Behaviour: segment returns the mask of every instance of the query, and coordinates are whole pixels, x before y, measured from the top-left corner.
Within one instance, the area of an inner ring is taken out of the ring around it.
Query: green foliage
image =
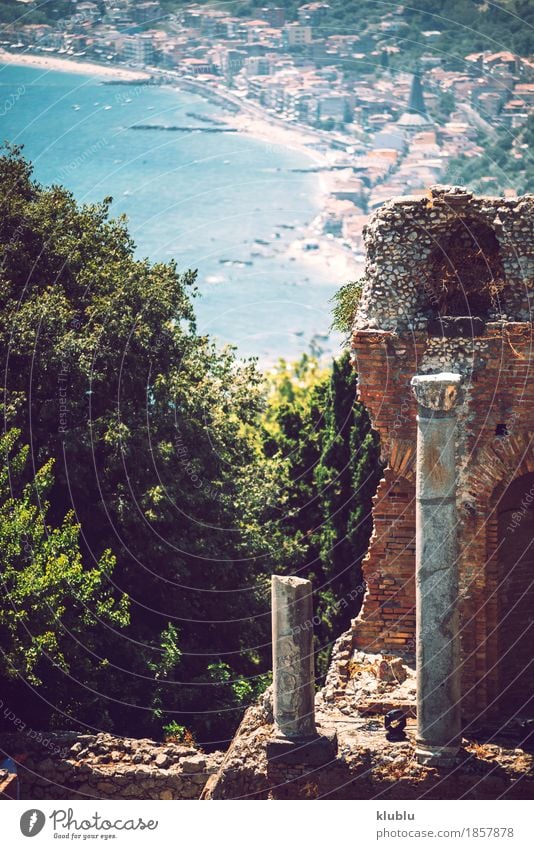
[[[33,24],[45,24],[52,25],[56,22],[63,19],[76,12],[75,4],[69,0],[41,0],[31,6],[27,6],[21,2],[17,2],[17,0],[11,0],[11,2],[4,2],[0,3],[0,21],[17,25],[22,26]]]
[[[83,718],[94,723],[106,708],[122,733],[155,733],[161,715],[171,712],[189,728],[195,715],[195,732],[218,734],[239,720],[240,701],[226,699],[227,714],[203,713],[220,684],[210,676],[209,665],[216,657],[231,657],[232,678],[256,674],[261,657],[249,646],[266,645],[268,638],[267,596],[261,578],[267,565],[251,546],[259,540],[266,500],[275,498],[276,480],[260,457],[253,427],[263,403],[262,379],[251,362],[238,364],[231,350],[220,351],[196,332],[191,297],[194,293],[195,273],[178,274],[175,265],[136,260],[124,220],[109,220],[107,203],[79,207],[68,192],[57,186],[44,188],[32,182],[30,167],[13,148],[0,157],[0,328],[5,419],[32,445],[32,461],[38,466],[55,458],[55,481],[49,494],[51,520],[59,524],[71,508],[83,528],[83,551],[97,562],[109,548],[117,555],[116,582],[131,598],[131,621],[126,639],[113,641],[111,649],[124,699],[115,705],[104,692],[97,713]]]
[[[376,442],[364,409],[355,402],[355,377],[347,356],[328,369],[307,355],[294,365],[282,364],[265,382],[252,362],[238,362],[231,349],[220,350],[196,331],[194,314],[195,272],[178,273],[175,265],[136,260],[124,219],[109,219],[109,202],[80,207],[64,188],[38,186],[18,148],[8,148],[0,158],[0,327],[3,410],[6,429],[17,428],[23,444],[31,445],[31,468],[9,442],[4,482],[19,478],[16,510],[7,500],[4,536],[5,603],[0,622],[6,654],[4,677],[17,673],[41,692],[54,693],[47,703],[26,699],[19,677],[10,692],[14,708],[35,725],[78,723],[139,735],[184,728],[204,745],[219,745],[231,736],[245,708],[270,683],[270,573],[302,574],[313,580],[320,624],[316,631],[320,675],[324,673],[330,644],[357,611],[362,593],[360,563],[370,532],[370,501],[379,471]],[[16,535],[29,537],[32,556],[26,556]],[[34,617],[30,635],[23,628]]]
[[[463,70],[463,56],[476,51],[485,50],[493,51],[510,50],[526,57],[532,52],[532,26],[534,22],[534,8],[528,0],[509,0],[498,4],[479,1],[467,2],[463,0],[421,0],[417,4],[407,5],[402,17],[409,27],[403,34],[402,47],[415,55],[420,55],[426,47],[420,33],[426,30],[438,30],[442,34],[432,45],[432,49],[446,58],[446,63],[453,69]]]
[[[337,330],[346,337],[350,338],[355,316],[365,280],[362,278],[357,281],[350,282],[341,287],[334,296],[333,320],[332,325],[333,329]]]
[[[102,632],[125,628],[129,621],[128,600],[114,591],[112,581],[115,560],[109,551],[105,551],[91,569],[84,566],[79,545],[79,528],[72,513],[68,513],[59,527],[52,527],[45,522],[49,506],[46,498],[53,484],[52,461],[48,462],[37,471],[29,483],[22,484],[28,458],[28,449],[17,447],[17,432],[12,430],[0,438],[0,449],[4,461],[0,473],[0,545],[2,553],[0,599],[0,675],[5,704],[11,705],[25,690],[24,684],[37,691],[44,701],[52,700],[57,710],[67,714],[75,706],[85,708],[95,703],[94,691],[100,687],[109,673],[109,662],[103,653]]]
[[[363,406],[356,401],[356,375],[347,352],[338,360],[334,361],[324,401],[324,430],[321,441],[321,453],[314,475],[322,516],[322,522],[316,534],[319,550],[322,596],[319,610],[322,618],[324,638],[321,646],[322,668],[326,672],[329,642],[347,627],[351,618],[358,612],[363,598],[364,588],[360,564],[366,551],[372,530],[372,502],[381,472],[377,434],[371,430],[370,420]]]
[[[441,120],[447,120],[455,108],[455,98],[453,92],[449,91],[441,91],[438,100],[438,110]]]
[[[280,558],[278,569],[313,580],[316,616],[320,619],[315,634],[318,657],[317,670],[320,677],[325,674],[332,642],[347,627],[351,617],[357,614],[363,595],[363,588],[360,565],[372,530],[371,504],[380,471],[377,437],[372,431],[366,411],[356,400],[356,377],[347,353],[329,369],[320,368],[317,360],[306,355],[290,368],[283,360],[272,377],[264,428],[264,451],[283,466],[285,482],[281,497],[284,512],[274,526],[284,558]]]
[[[314,28],[317,36],[327,37],[332,34],[356,34],[365,39],[370,34],[375,38],[382,35],[377,26],[388,17],[398,22],[401,26],[393,35],[387,32],[387,43],[401,47],[401,52],[392,64],[406,69],[406,60],[414,61],[430,49],[436,55],[444,58],[451,69],[463,70],[465,55],[478,50],[510,50],[524,56],[532,55],[533,49],[534,5],[528,0],[503,0],[499,3],[488,3],[481,0],[420,0],[416,3],[403,5],[400,14],[393,14],[396,5],[373,0],[360,0],[356,3],[345,0],[329,0],[329,8],[318,26]],[[266,5],[265,0],[234,0],[217,6],[241,17],[261,17],[261,9]],[[276,5],[285,8],[287,20],[296,20],[298,7],[303,4],[294,0],[277,0]],[[164,0],[164,8],[175,11],[189,4],[185,0]],[[420,34],[429,30],[438,31],[442,34],[430,44]],[[372,72],[372,62],[368,60],[367,67],[360,66],[364,73]],[[383,53],[374,63],[381,65]],[[343,62],[344,68],[351,69],[351,64]],[[203,5],[214,6],[211,1],[206,0]]]
[[[195,745],[195,741],[193,736],[189,730],[185,726],[181,725],[174,721],[173,721],[163,726],[164,739],[170,742],[181,743],[188,745]]]
[[[463,70],[465,54],[481,50],[509,50],[528,57],[533,51],[534,5],[528,0],[503,0],[499,3],[488,3],[481,0],[420,0],[415,4],[405,4],[399,14],[394,14],[395,5],[373,0],[360,0],[356,3],[345,0],[330,0],[328,10],[314,30],[317,36],[327,37],[332,34],[357,34],[370,52],[374,50],[375,43],[399,46],[402,52],[389,61],[392,66],[406,69],[406,61],[413,62],[430,49],[438,56],[443,58],[450,69]],[[42,23],[52,24],[75,12],[75,6],[68,0],[45,0],[26,10],[22,3],[3,1],[0,5],[0,21],[19,25]],[[215,4],[217,8],[242,18],[260,17],[266,0],[229,0]],[[373,73],[375,65],[386,67],[385,53],[381,52],[379,60],[371,59],[363,63],[344,61],[345,70],[364,74]],[[160,0],[164,12],[175,13],[193,5],[188,0]],[[281,0],[274,5],[284,7],[288,21],[296,19],[301,0]],[[378,28],[381,22],[388,19],[396,21],[400,26],[395,32],[382,33]],[[420,34],[427,30],[440,31],[440,36],[430,45]],[[213,0],[205,0],[197,5],[213,6]]]

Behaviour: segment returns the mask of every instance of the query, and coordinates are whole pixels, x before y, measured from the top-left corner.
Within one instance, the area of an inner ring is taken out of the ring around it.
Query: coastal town
[[[411,67],[398,62],[403,6],[389,6],[378,23],[353,33],[335,32],[322,26],[329,4],[316,1],[300,5],[293,20],[281,6],[265,5],[258,18],[234,17],[217,5],[187,5],[170,14],[156,1],[109,0],[70,3],[71,14],[51,24],[26,23],[26,12],[39,4],[23,0],[19,19],[3,26],[0,46],[4,54],[50,57],[142,72],[144,82],[175,85],[199,93],[221,106],[221,118],[206,122],[205,131],[248,131],[253,120],[273,142],[300,144],[314,157],[309,169],[319,172],[325,204],[313,227],[318,239],[331,238],[359,260],[363,251],[362,232],[368,215],[392,196],[421,193],[437,182],[455,183],[457,163],[482,156],[485,146],[504,132],[512,139],[510,157],[520,161],[526,156],[521,131],[529,120],[534,102],[534,61],[504,50],[466,54],[458,71],[431,47],[440,35],[439,29],[421,32],[428,47]],[[485,179],[487,192],[515,196],[515,185],[506,186],[505,171],[500,183],[489,174]],[[318,250],[319,242],[310,237],[303,248],[308,252]]]

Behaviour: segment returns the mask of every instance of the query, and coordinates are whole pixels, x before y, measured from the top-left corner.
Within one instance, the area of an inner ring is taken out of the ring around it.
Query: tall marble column
[[[274,717],[276,734],[281,737],[298,740],[316,735],[314,707],[313,607],[312,600],[312,585],[310,581],[294,577],[272,576],[272,620]]]
[[[416,605],[417,691],[417,755],[419,763],[446,766],[453,763],[461,741],[459,627],[458,622],[458,566],[456,488],[456,406],[461,379],[459,374],[416,375],[411,382],[418,404],[416,491]]]

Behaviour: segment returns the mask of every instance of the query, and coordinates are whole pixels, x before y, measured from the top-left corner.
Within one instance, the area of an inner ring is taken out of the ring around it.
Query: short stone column
[[[267,777],[270,787],[270,797],[274,799],[291,799],[308,798],[310,781],[316,784],[318,793],[322,792],[322,768],[336,760],[337,740],[335,733],[329,732],[318,734],[316,729],[315,712],[312,585],[310,581],[294,577],[272,576],[273,698],[274,735],[266,742]]]
[[[273,653],[273,705],[276,736],[293,739],[301,739],[316,736],[314,705],[313,610],[312,585],[310,581],[294,577],[272,576],[272,631]]]
[[[461,379],[459,374],[443,373],[431,375],[419,375],[412,378],[412,385],[418,404],[416,491],[416,634],[417,668],[417,755],[419,763],[445,766],[453,763],[461,740],[459,633],[458,624],[458,566],[456,488],[456,406]]]

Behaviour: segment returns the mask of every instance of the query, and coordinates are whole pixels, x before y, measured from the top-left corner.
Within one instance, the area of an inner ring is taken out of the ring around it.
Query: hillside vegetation
[[[3,468],[0,490],[1,569],[0,642],[5,653],[0,669],[4,704],[34,727],[96,727],[139,736],[187,729],[207,745],[229,738],[244,708],[268,683],[271,665],[269,579],[272,572],[301,575],[314,580],[319,672],[324,673],[331,643],[356,612],[362,592],[360,564],[371,531],[370,508],[379,470],[377,446],[365,409],[355,402],[355,376],[346,356],[326,369],[308,356],[295,366],[282,363],[266,380],[252,361],[239,362],[231,349],[220,350],[196,329],[193,306],[196,272],[179,273],[175,265],[136,260],[125,221],[108,218],[109,201],[83,207],[61,186],[44,187],[33,181],[31,167],[14,147],[0,155],[0,332],[2,356]],[[360,585],[350,606],[339,602]]]

